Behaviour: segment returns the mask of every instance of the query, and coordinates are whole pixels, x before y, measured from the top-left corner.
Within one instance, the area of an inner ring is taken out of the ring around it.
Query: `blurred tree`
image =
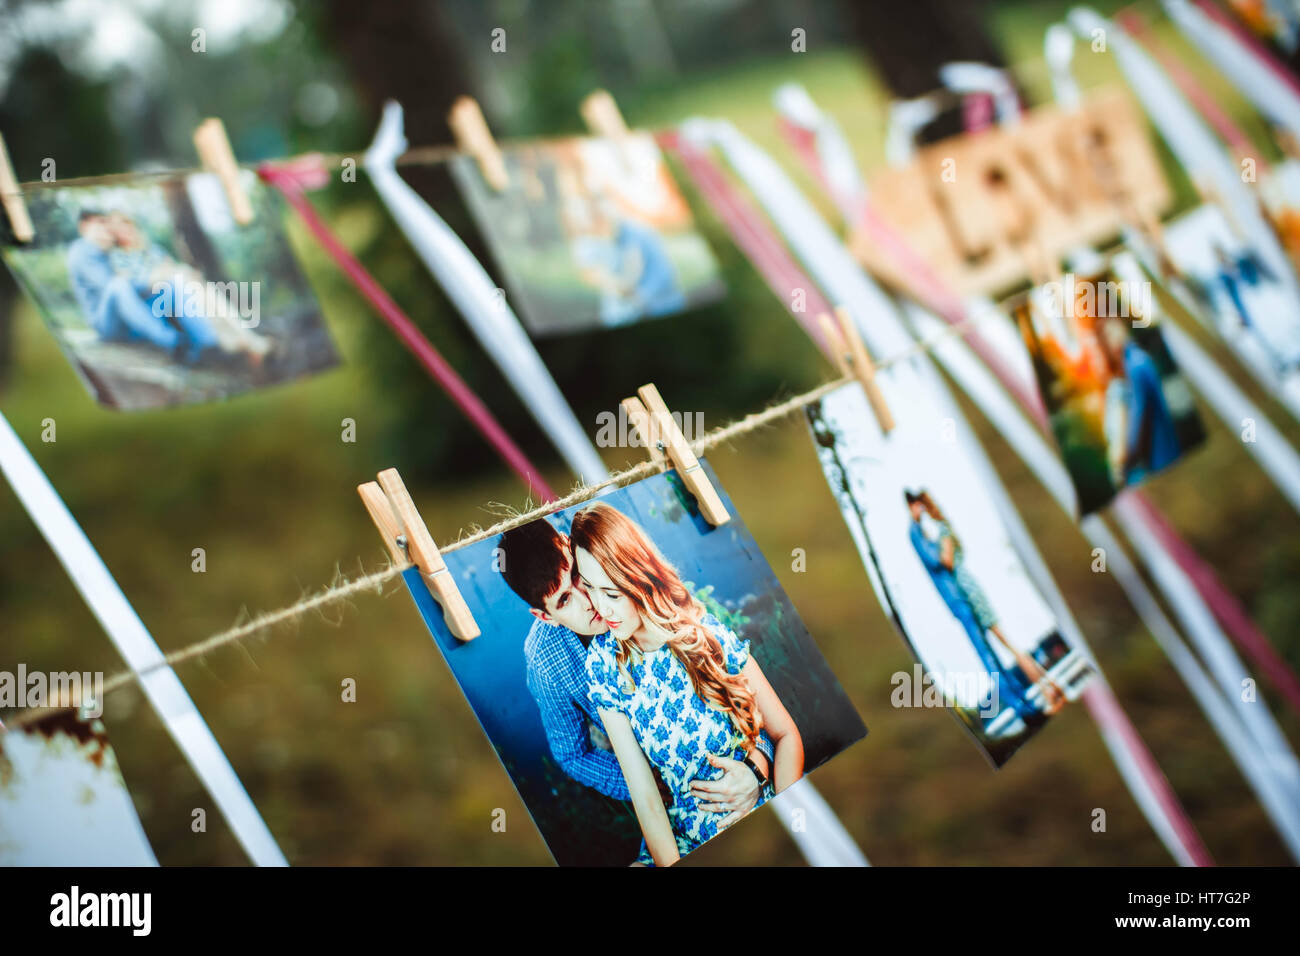
[[[332,46],[343,59],[354,82],[366,113],[376,119],[385,101],[393,98],[404,105],[407,136],[413,144],[433,144],[451,141],[445,118],[454,99],[468,90],[465,66],[458,43],[444,24],[437,4],[379,3],[359,3],[354,0],[326,0],[320,22]]]
[[[845,13],[872,65],[897,98],[914,98],[941,88],[938,70],[944,64],[955,61],[973,61],[1005,68],[1006,61],[999,47],[985,27],[987,7],[985,0],[908,0],[904,3],[854,0],[844,0]],[[946,111],[921,132],[921,141],[928,142],[954,135],[964,131],[961,109]]]
[[[10,67],[10,79],[0,99],[0,127],[19,181],[41,179],[46,159],[54,159],[54,172],[60,177],[71,177],[99,171],[120,161],[120,145],[109,112],[110,84],[89,82],[69,71],[54,51],[39,47],[25,49]],[[12,360],[13,341],[12,318],[18,290],[7,269],[0,281],[0,387],[7,381]]]

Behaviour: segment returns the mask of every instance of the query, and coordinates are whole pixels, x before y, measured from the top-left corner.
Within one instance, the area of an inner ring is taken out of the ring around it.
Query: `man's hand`
[[[708,759],[712,765],[724,770],[724,775],[715,780],[693,780],[690,786],[691,793],[699,802],[699,807],[706,811],[727,814],[719,823],[720,829],[731,825],[754,808],[760,797],[759,784],[752,770],[744,762],[711,754]],[[762,769],[766,763],[766,756],[756,749],[750,756]]]

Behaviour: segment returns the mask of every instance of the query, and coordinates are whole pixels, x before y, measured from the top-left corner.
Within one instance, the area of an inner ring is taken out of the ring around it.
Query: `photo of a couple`
[[[591,503],[507,531],[497,539],[447,555],[449,568],[481,594],[466,597],[484,635],[462,646],[432,627],[469,699],[559,862],[668,866],[695,850],[864,734],[866,730],[738,519],[714,530],[694,510],[694,501],[667,475],[657,476]],[[485,683],[525,688],[506,715]],[[603,841],[601,826],[590,821],[613,809],[622,824]],[[710,585],[692,582],[707,568]],[[496,574],[478,573],[485,561]]]
[[[1275,384],[1285,383],[1292,392],[1300,375],[1300,306],[1290,286],[1247,239],[1235,230],[1219,205],[1210,202],[1177,218],[1164,231],[1165,244],[1176,272],[1169,280],[1172,289],[1184,292],[1188,307],[1199,321],[1213,328],[1250,366],[1261,370]]]
[[[1140,314],[1129,283],[1145,281],[1134,265],[1133,278],[1120,279],[1113,270],[1074,279],[1074,301],[1058,304],[1040,288],[1020,299],[1011,307],[1032,360],[1038,384],[1063,458],[1078,494],[1080,515],[1086,515],[1106,504],[1120,491],[1171,465],[1205,438],[1191,392],[1164,341],[1156,316]]]
[[[84,316],[103,342],[143,342],[171,353],[176,360],[189,366],[214,357],[214,353],[241,355],[251,367],[260,367],[275,344],[239,321],[237,304],[212,315],[205,314],[204,297],[186,296],[186,284],[202,282],[201,272],[177,260],[145,236],[129,213],[88,207],[81,210],[77,221],[78,237],[67,249],[67,265],[71,287]]]
[[[1026,727],[1036,726],[1063,707],[1066,701],[1065,695],[1030,654],[1012,645],[999,626],[999,616],[966,559],[965,552],[950,523],[927,491],[904,491],[904,497],[911,520],[909,539],[939,594],[968,637],[976,654],[994,679],[994,690],[999,707],[990,707],[986,727],[991,736],[1018,732],[1014,720],[995,730],[993,724],[1009,707]],[[1009,669],[994,651],[989,641],[989,634],[1013,657],[1018,670]],[[1037,706],[1029,700],[1031,687],[1042,697],[1044,706]]]
[[[944,438],[943,416],[930,397],[930,388],[911,365],[900,362],[876,375],[896,421],[890,433],[883,434],[860,386],[847,384],[807,407],[807,417],[822,468],[880,602],[920,664],[931,695],[900,691],[910,674],[895,683],[896,706],[946,706],[973,737],[993,765],[999,767],[1082,691],[1092,672],[1090,662],[1062,636],[1055,617],[1025,570],[978,472],[957,443]]]
[[[16,277],[41,308],[44,319],[98,401],[111,408],[132,409],[207,400],[290,379],[335,365],[337,359],[317,306],[279,227],[279,207],[250,172],[244,179],[258,213],[250,226],[237,226],[215,179],[202,174],[145,185],[55,188],[38,191],[27,200],[37,235],[31,244],[6,244],[3,256]]]
[[[538,335],[560,334],[595,327],[611,327],[676,313],[714,301],[725,292],[716,260],[699,231],[652,135],[636,133],[617,141],[594,138],[574,138],[523,146],[504,153],[510,184],[500,192],[486,184],[472,157],[453,162],[450,170],[518,299],[520,315],[531,332]]]

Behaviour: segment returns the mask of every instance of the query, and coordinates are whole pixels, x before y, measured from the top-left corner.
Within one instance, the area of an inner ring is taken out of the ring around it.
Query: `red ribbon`
[[[556,496],[526,456],[515,444],[484,404],[379,284],[324,223],[304,193],[305,189],[318,188],[328,182],[329,174],[321,156],[311,154],[280,165],[262,164],[258,169],[259,176],[279,191],[298,214],[312,235],[385,322],[507,464],[531,490],[535,490],[546,501],[554,500]]]

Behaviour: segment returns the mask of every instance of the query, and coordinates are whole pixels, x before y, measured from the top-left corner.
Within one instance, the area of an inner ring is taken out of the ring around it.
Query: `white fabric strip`
[[[401,177],[393,164],[407,148],[400,103],[387,102],[375,139],[365,155],[365,167],[379,195],[414,250],[467,321],[468,326],[575,474],[588,484],[608,478],[608,470],[506,300],[476,258],[434,210]]]
[[[1188,175],[1208,179],[1271,272],[1278,277],[1291,301],[1300,301],[1300,288],[1289,260],[1274,234],[1263,218],[1254,194],[1241,178],[1241,172],[1222,143],[1201,120],[1196,112],[1152,58],[1119,26],[1086,7],[1075,7],[1069,14],[1070,25],[1081,35],[1090,39],[1094,30],[1103,30],[1108,46],[1149,118]]]
[[[1220,418],[1231,433],[1240,438],[1247,419],[1253,423],[1254,441],[1242,441],[1244,449],[1256,460],[1295,509],[1300,513],[1300,455],[1257,405],[1248,398],[1190,336],[1168,320],[1162,326],[1165,339],[1177,363],[1200,394]]]
[[[1300,98],[1285,83],[1281,83],[1271,68],[1260,61],[1253,51],[1241,44],[1237,38],[1216,23],[1201,10],[1186,0],[1163,0],[1163,6],[1169,17],[1182,31],[1237,87],[1258,110],[1275,124],[1287,129],[1294,135],[1300,137]]]
[[[821,111],[802,85],[795,83],[787,83],[777,89],[772,101],[780,114],[789,122],[812,133],[821,170],[829,190],[843,218],[850,224],[855,223],[859,209],[857,204],[866,190],[855,158],[838,125]]]
[[[842,823],[805,776],[772,799],[775,810],[810,866],[864,867],[871,864]],[[795,825],[796,813],[802,809],[804,819],[802,827]]]
[[[0,414],[0,469],[130,669],[137,672],[163,664],[164,656],[78,524],[4,416]],[[236,838],[254,864],[261,866],[285,866],[289,865],[234,770],[171,667],[163,667],[142,677],[139,682],[152,706],[216,804]]]

